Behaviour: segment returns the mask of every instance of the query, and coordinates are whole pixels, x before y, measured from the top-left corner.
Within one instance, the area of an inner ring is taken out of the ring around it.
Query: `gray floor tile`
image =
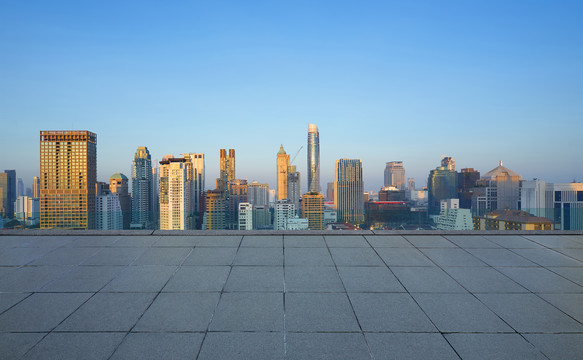
[[[583,248],[583,243],[572,239],[567,236],[559,235],[531,235],[533,236],[526,235],[524,237],[546,247],[553,248]]]
[[[72,270],[73,267],[69,266],[36,266],[32,267],[21,267],[5,275],[4,277],[0,278],[0,292],[32,292],[38,290],[51,281]]]
[[[518,334],[446,334],[445,336],[460,356],[465,360],[480,360],[484,359],[501,360],[518,360],[522,359],[526,360],[547,359],[542,353]]]
[[[222,333],[224,332],[209,332],[205,339],[198,360],[211,360],[220,359],[239,360],[258,359],[275,360],[284,358],[284,354],[283,333],[256,333],[234,332]]]
[[[427,360],[454,360],[459,358],[454,351],[441,334],[433,333],[365,333],[366,339],[376,360],[416,360],[420,359]]]
[[[573,249],[575,248],[561,248],[555,250],[569,257],[577,260],[581,262],[583,262],[583,249],[581,248]]]
[[[433,235],[406,235],[404,236],[413,246],[421,248],[454,248],[458,246],[452,242],[441,236]]]
[[[42,333],[0,333],[0,350],[2,359],[6,360],[19,359],[47,334]]]
[[[159,240],[159,236],[153,236],[147,235],[149,236],[122,236],[119,240],[115,242],[115,247],[150,247]]]
[[[583,286],[583,268],[579,267],[548,267],[547,269],[568,279],[582,286]]]
[[[533,294],[476,294],[476,296],[507,323],[519,332],[536,332],[540,333],[559,332],[583,332],[583,326],[537,296]]]
[[[163,292],[195,292],[218,291],[222,290],[229,274],[230,267],[226,266],[182,266],[177,271],[164,288]]]
[[[542,248],[541,245],[522,236],[518,235],[486,235],[485,238],[505,248],[513,249],[520,248]]]
[[[126,333],[51,333],[46,337],[27,354],[23,359],[29,360],[36,359],[40,360],[61,359],[80,359],[95,360],[108,359],[124,337]]]
[[[134,262],[145,250],[145,248],[122,248],[113,247],[109,248],[103,248],[99,251],[82,262],[83,265],[128,265]]]
[[[21,301],[30,295],[30,293],[1,293],[0,296],[0,314],[7,310]]]
[[[79,236],[66,245],[73,247],[106,247],[113,246],[116,242],[122,238],[122,236]]]
[[[64,332],[75,331],[129,331],[151,303],[155,295],[154,293],[97,293],[62,323],[55,330]]]
[[[192,249],[188,248],[180,248],[150,248],[145,251],[132,265],[180,265]]]
[[[283,267],[279,266],[233,266],[225,287],[225,291],[232,291],[283,292],[284,279],[283,272],[284,274]]]
[[[241,242],[242,236],[199,236],[197,242],[196,246],[205,247],[239,247]]]
[[[2,236],[0,239],[0,248],[5,247],[28,247],[51,248],[55,248],[67,245],[77,238],[77,236]]]
[[[324,237],[328,247],[370,247],[370,246],[364,237],[359,235],[344,235],[340,236],[326,236]]]
[[[435,327],[409,294],[399,293],[380,293],[376,294],[370,293],[351,293],[349,296],[363,331],[386,332],[437,332]]]
[[[247,235],[242,238],[241,247],[252,247],[267,248],[272,247],[283,248],[283,235],[269,236],[247,236]]]
[[[462,248],[499,248],[501,246],[489,240],[482,236],[474,235],[446,235],[444,237],[458,246]]]
[[[167,266],[146,265],[142,266],[132,266],[128,267],[121,273],[104,287],[101,291],[106,292],[157,292],[162,289],[176,270],[177,266]]]
[[[286,291],[322,292],[344,292],[344,288],[336,268],[332,267],[319,267],[297,266],[285,266],[285,281]]]
[[[311,334],[295,333],[287,333],[287,349],[286,358],[292,360],[318,359],[321,360],[370,360],[371,357],[364,339],[363,335],[359,333],[315,333]]]
[[[161,236],[151,247],[182,247],[191,248],[197,245],[201,237],[187,236]]]
[[[130,333],[116,351],[110,359],[113,360],[156,360],[160,359],[187,360],[195,359],[201,345],[204,334],[200,333]]]
[[[348,292],[405,292],[405,290],[388,268],[384,266],[382,267],[352,267],[340,267],[339,265],[338,270],[342,281]]]
[[[328,249],[326,248],[285,248],[285,262],[286,266],[290,265],[297,266],[303,265],[304,266],[334,266],[333,262]]]
[[[233,247],[226,247],[222,248],[216,247],[196,247],[190,254],[183,263],[183,265],[230,265],[233,263],[237,248]]]
[[[463,293],[468,292],[464,289],[441,269],[436,267],[392,267],[391,269],[396,276],[409,292],[425,292],[448,293]]]
[[[215,331],[275,331],[279,332],[283,331],[283,293],[224,293],[221,298],[210,326],[210,330]]]
[[[246,248],[240,247],[235,257],[234,264],[237,265],[258,265],[283,266],[283,248]]]
[[[91,296],[91,294],[81,293],[35,293],[7,311],[0,315],[0,331],[46,332],[51,330],[64,320],[68,316],[72,313]]]
[[[576,293],[583,293],[583,287],[576,284],[544,268],[538,267],[534,268],[522,267],[499,267],[498,270],[532,292]]]
[[[525,293],[529,292],[528,290],[495,269],[490,267],[444,267],[443,269],[458,282],[470,292],[512,293]]]
[[[346,294],[338,293],[285,293],[286,311],[286,330],[292,332],[296,331],[305,332],[330,331],[346,332],[349,331],[359,331],[359,327]]]
[[[39,291],[46,292],[97,292],[118,275],[127,267],[125,266],[76,266],[53,281],[42,287]]]
[[[287,248],[304,247],[315,248],[322,247],[326,247],[323,236],[317,235],[319,236],[308,236],[288,235],[284,235],[284,246]]]
[[[1,278],[11,272],[19,268],[19,266],[4,266],[0,265],[0,278]]]
[[[551,360],[573,360],[582,358],[583,350],[583,334],[525,334],[526,339],[539,349]]]
[[[467,251],[484,262],[491,266],[537,266],[536,264],[520,256],[509,250],[505,249],[467,249]]]
[[[419,250],[414,248],[375,248],[381,258],[385,261],[387,265],[392,266],[434,266],[436,265]]]
[[[567,267],[572,266],[576,266],[583,267],[583,262],[579,261],[555,251],[548,249],[514,249],[513,251],[518,254],[534,262],[539,265],[544,266],[558,266],[556,267],[565,266]]]
[[[401,236],[394,236],[372,235],[364,236],[371,246],[376,247],[380,247],[403,248],[410,248],[414,246],[403,237]]]
[[[507,325],[494,313],[478,300],[470,294],[411,294],[421,307],[441,332],[512,332],[513,330]]]
[[[138,322],[133,330],[137,332],[143,331],[150,332],[173,332],[196,331],[206,331],[214,311],[219,299],[219,293],[160,293]]]
[[[0,264],[7,266],[15,266],[24,265],[29,263],[35,260],[40,258],[50,252],[54,250],[50,248],[9,248],[0,251]]]
[[[474,256],[462,249],[456,248],[425,248],[420,250],[433,261],[440,266],[451,266],[449,267],[460,266],[468,267],[477,266],[488,266],[488,265]]]
[[[91,256],[97,252],[99,248],[58,248],[31,262],[30,265],[78,265],[87,258]]]
[[[381,266],[385,265],[373,249],[369,247],[370,248],[330,248],[331,254],[334,261],[337,266]]]
[[[542,294],[538,295],[567,314],[582,323],[583,323],[583,294]]]

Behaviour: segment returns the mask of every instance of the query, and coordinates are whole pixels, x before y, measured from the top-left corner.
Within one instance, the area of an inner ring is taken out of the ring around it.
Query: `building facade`
[[[384,174],[384,186],[387,187],[393,186],[400,190],[405,190],[405,170],[402,161],[392,161],[386,163]]]
[[[364,188],[362,166],[361,160],[357,159],[340,159],[336,161],[335,170],[334,197],[334,203],[338,218],[338,221],[356,224],[360,224],[364,222],[364,203],[363,198]]]
[[[320,153],[319,134],[318,127],[313,124],[309,124],[308,130],[307,153],[308,184],[308,192],[315,192],[320,193],[321,189],[320,186]]]
[[[274,214],[274,222],[273,226],[275,230],[286,230],[286,223],[288,218],[292,218],[296,216],[296,209],[294,204],[286,200],[278,200],[275,205]]]
[[[122,222],[123,224],[122,229],[130,229],[131,217],[131,198],[129,194],[128,179],[124,174],[120,173],[116,173],[110,177],[109,182],[109,188],[112,194],[118,195],[123,220]]]
[[[217,189],[221,191],[228,191],[228,186],[229,182],[235,179],[235,149],[229,149],[228,153],[226,149],[220,149],[220,176],[217,180]]]
[[[543,180],[523,181],[521,188],[521,209],[535,216],[544,217],[552,221],[554,230],[583,230],[583,183],[547,183]]]
[[[282,144],[277,154],[277,199],[280,200],[287,199],[288,197],[287,193],[288,171],[290,164],[290,155],[286,154]]]
[[[238,230],[253,230],[253,205],[247,202],[243,202],[239,204],[238,212],[239,210],[238,219]]]
[[[314,192],[310,192],[302,195],[301,206],[301,218],[308,218],[308,226],[310,230],[324,230],[324,195]]]
[[[473,190],[472,203],[472,212],[474,216],[480,216],[485,214],[494,210],[517,210],[521,209],[520,198],[520,194],[522,178],[515,172],[503,166],[502,161],[500,161],[498,166],[487,173],[478,181],[476,186]]]
[[[211,190],[206,192],[206,197],[205,212],[203,224],[203,230],[222,230],[227,229],[228,224],[227,221],[227,198],[225,192],[218,190]]]
[[[159,195],[160,217],[160,230],[184,230],[192,228],[190,186],[188,172],[189,162],[184,158],[175,158],[171,155],[165,157],[160,163],[159,172]]]
[[[191,190],[191,209],[193,216],[194,228],[200,229],[204,207],[205,172],[205,161],[204,154],[200,153],[184,153],[186,154],[181,154],[189,163],[188,173]]]
[[[472,199],[474,193],[474,189],[477,184],[477,182],[480,178],[480,173],[472,168],[463,168],[458,175],[458,195],[460,202],[460,208],[467,209],[471,209]]]
[[[457,172],[450,170],[442,166],[435,169],[436,170],[431,170],[428,179],[428,213],[435,215],[439,214],[441,205],[441,200],[450,199],[456,199],[458,195],[457,184],[458,177],[457,176]]]
[[[155,173],[153,173],[151,155],[146,147],[138,147],[133,159],[131,168],[132,194],[131,228],[136,229],[152,229],[154,226],[155,197],[155,193],[158,189],[154,189],[154,185]]]
[[[238,227],[239,203],[248,203],[248,195],[247,193],[248,189],[247,180],[235,179],[229,182],[229,191],[227,199],[228,199],[228,212],[227,216],[228,224],[227,228],[231,230],[236,230]]]
[[[15,170],[5,170],[4,173],[0,173],[0,218],[13,218],[15,213],[14,204],[17,198],[16,193],[16,174]]]
[[[256,181],[253,181],[247,185],[248,202],[255,206],[263,205],[268,206],[269,204],[269,186],[267,183],[263,184]]]
[[[287,197],[289,201],[295,205],[296,213],[298,213],[300,206],[301,184],[301,179],[300,174],[297,170],[295,165],[291,165],[288,169],[287,180]]]

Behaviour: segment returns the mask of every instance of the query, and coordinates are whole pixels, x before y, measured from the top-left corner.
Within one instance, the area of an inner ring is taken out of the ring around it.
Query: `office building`
[[[227,199],[228,207],[227,219],[228,223],[227,229],[234,230],[238,229],[238,225],[239,203],[248,203],[248,199],[247,188],[248,190],[247,180],[235,179],[230,181],[228,186],[229,190]]]
[[[457,184],[458,177],[456,171],[450,170],[442,166],[435,169],[436,170],[431,170],[428,179],[428,213],[431,215],[436,215],[440,213],[441,200],[450,199],[456,199],[458,195]]]
[[[253,230],[253,205],[247,202],[239,202],[238,213],[239,211],[238,218],[238,230]]]
[[[15,170],[5,170],[4,173],[0,173],[0,218],[13,218],[15,213],[14,204],[16,200],[16,174]]]
[[[365,204],[365,219],[364,228],[381,229],[396,229],[412,222],[411,207],[404,201],[370,201]]]
[[[203,195],[205,187],[205,158],[203,153],[186,153],[181,155],[191,163],[189,170],[191,182],[192,202],[192,210],[197,214],[201,214],[204,207],[204,197]]]
[[[132,200],[129,194],[128,179],[124,174],[120,173],[116,173],[109,178],[109,188],[110,192],[118,197],[120,205],[122,217],[123,218],[122,222],[123,224],[122,229],[130,229],[131,217],[131,202]]]
[[[264,229],[273,229],[272,222],[272,217],[269,205],[253,205],[253,229],[263,230]]]
[[[463,168],[458,175],[458,193],[460,208],[467,209],[471,209],[472,198],[474,193],[474,189],[480,177],[480,173],[472,168]]]
[[[247,185],[248,202],[255,206],[264,206],[262,205],[269,206],[269,186],[267,183],[263,184],[256,181],[253,181]]]
[[[296,216],[296,212],[295,205],[287,200],[278,200],[275,205],[274,215],[274,219],[273,228],[276,230],[286,230],[286,225],[287,219],[292,218]]]
[[[393,186],[400,190],[404,190],[405,186],[405,170],[402,161],[392,161],[386,163],[384,174],[384,186],[387,187]]]
[[[154,180],[157,180],[157,174],[153,172],[151,156],[147,147],[138,147],[134,156],[131,169],[132,187],[131,216],[132,214],[131,229],[150,229],[154,228],[154,215],[155,207],[154,203],[156,196],[157,189],[154,188]]]
[[[34,198],[40,199],[40,178],[38,177],[33,177],[33,181],[32,196]]]
[[[414,178],[408,178],[407,181],[407,190],[412,191],[416,190],[415,189],[415,182]]]
[[[119,230],[123,229],[124,221],[123,212],[121,207],[119,194],[112,193],[111,186],[107,186],[107,184],[98,182],[96,188],[96,230]]]
[[[543,217],[537,217],[524,211],[507,209],[505,210],[495,210],[480,216],[473,216],[474,230],[553,230],[553,224],[551,220]]]
[[[176,158],[172,155],[167,155],[160,161],[159,174],[159,195],[160,217],[160,230],[179,230],[192,229],[191,198],[191,187],[189,181],[189,162],[184,158]]]
[[[378,196],[378,200],[381,201],[405,201],[406,199],[406,191],[404,190],[399,190],[395,187],[391,186],[392,187],[384,187],[379,190]]]
[[[338,221],[343,222],[347,222],[353,224],[360,224],[364,222],[364,204],[363,197],[364,187],[362,171],[362,162],[358,159],[341,159],[336,160],[335,171],[334,193],[335,197],[334,204],[338,217]]]
[[[226,149],[220,149],[220,176],[217,180],[217,189],[224,192],[228,191],[228,186],[229,182],[235,179],[235,150],[230,148],[227,154]]]
[[[303,195],[301,201],[301,218],[308,218],[309,230],[324,230],[324,195],[314,192],[310,192]]]
[[[17,178],[17,197],[21,196],[25,196],[25,187],[22,178]]]
[[[334,187],[335,183],[333,182],[329,182],[328,184],[327,182],[326,200],[329,201],[334,201]]]
[[[38,198],[34,198],[26,196],[18,196],[15,205],[15,215],[17,220],[21,222],[26,224],[27,226],[36,225],[40,222],[40,201]]]
[[[160,224],[160,220],[159,215],[160,215],[159,194],[159,167],[156,162],[153,162],[152,171],[152,200],[153,198],[152,205],[152,224],[151,228],[155,229],[159,229]]]
[[[277,199],[280,200],[287,199],[287,189],[288,175],[288,171],[290,164],[290,155],[286,154],[282,144],[277,154]]]
[[[308,219],[304,218],[301,218],[296,215],[297,216],[291,217],[286,219],[285,228],[285,230],[308,230],[309,228],[309,223]]]
[[[537,217],[544,217],[552,221],[554,230],[583,230],[583,183],[547,183],[543,180],[523,181],[521,187],[521,209]]]
[[[498,166],[487,173],[478,181],[472,196],[472,212],[474,216],[481,216],[493,210],[517,210],[521,209],[520,200],[520,187],[522,179],[520,175],[509,169],[503,166],[502,161],[500,161]]]
[[[40,175],[41,229],[94,229],[96,225],[95,221],[96,203],[95,191],[96,187],[97,159],[96,153],[97,135],[88,131],[40,131]]]
[[[442,155],[441,160],[441,166],[451,171],[456,171],[456,167],[455,160],[453,157],[450,157]]]
[[[287,199],[295,205],[296,213],[297,214],[299,210],[300,206],[301,182],[300,174],[297,170],[295,165],[291,165],[288,169],[287,180]]]
[[[307,153],[308,188],[308,192],[313,192],[320,193],[321,190],[320,185],[320,156],[319,133],[317,126],[313,124],[309,124],[308,130]]]
[[[227,221],[227,209],[228,205],[227,200],[226,193],[219,190],[211,190],[206,192],[205,201],[205,212],[203,224],[203,230],[222,230],[227,229],[228,224]]]

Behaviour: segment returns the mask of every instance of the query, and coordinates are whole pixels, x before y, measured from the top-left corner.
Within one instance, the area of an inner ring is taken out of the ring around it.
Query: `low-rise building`
[[[476,216],[473,218],[474,226],[474,230],[553,230],[553,224],[551,220],[543,217],[538,217],[524,211],[518,210],[495,210],[482,216]]]

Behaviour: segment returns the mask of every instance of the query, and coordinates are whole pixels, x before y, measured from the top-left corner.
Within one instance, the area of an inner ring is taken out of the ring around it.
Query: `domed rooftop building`
[[[498,166],[481,177],[477,184],[476,190],[472,199],[472,209],[474,213],[480,216],[487,212],[495,210],[520,210],[520,185],[523,180],[521,176],[503,165],[501,160]]]
[[[487,179],[489,180],[494,179],[499,176],[506,176],[503,174],[507,174],[509,176],[514,177],[518,177],[522,179],[520,175],[504,166],[503,165],[502,161],[499,161],[499,165],[484,175],[481,179]]]

